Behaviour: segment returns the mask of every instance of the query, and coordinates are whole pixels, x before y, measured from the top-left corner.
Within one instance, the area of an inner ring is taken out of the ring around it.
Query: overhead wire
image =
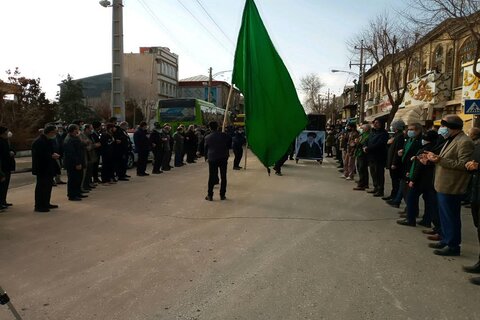
[[[208,34],[224,48],[229,54],[233,56],[233,52],[223,44],[223,42],[218,39],[200,20],[192,13],[190,9],[189,9],[179,0],[176,1],[194,18],[205,30],[206,30]]]
[[[210,19],[230,43],[234,46],[235,46],[234,42],[231,39],[224,31],[210,14],[203,5],[200,0],[196,0],[196,1],[198,4]]]

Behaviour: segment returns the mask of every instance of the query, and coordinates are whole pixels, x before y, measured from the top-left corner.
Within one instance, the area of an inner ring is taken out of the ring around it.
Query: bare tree
[[[382,14],[371,20],[366,28],[356,36],[350,44],[352,46],[360,47],[362,39],[366,56],[375,62],[373,68],[377,68],[382,79],[383,87],[387,95],[392,108],[389,115],[388,123],[391,123],[397,111],[399,106],[403,101],[407,89],[408,74],[412,67],[412,62],[416,54],[415,50],[420,36],[418,32],[409,29],[398,19],[393,19],[386,14]]]
[[[453,22],[458,25],[464,27],[476,42],[476,48],[474,58],[473,72],[476,77],[480,78],[480,70],[478,70],[478,61],[480,58],[480,30],[478,26],[480,22],[480,1],[476,0],[409,0],[409,5],[410,9],[404,13],[407,18],[422,27],[433,28],[446,21]]]
[[[301,79],[301,88],[305,95],[304,103],[306,107],[310,112],[317,113],[321,114],[325,112],[325,108],[321,101],[320,91],[324,86],[320,79],[317,75],[312,73],[305,76]]]

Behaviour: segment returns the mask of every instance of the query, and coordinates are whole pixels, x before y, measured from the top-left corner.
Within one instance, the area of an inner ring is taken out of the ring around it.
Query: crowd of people
[[[173,133],[170,124],[155,123],[151,131],[146,122],[141,122],[133,133],[131,139],[129,133],[129,124],[125,121],[118,123],[114,117],[105,123],[95,121],[89,124],[81,120],[74,121],[70,124],[49,124],[39,130],[39,134],[32,145],[32,172],[36,177],[34,212],[48,212],[59,207],[51,202],[52,187],[62,184],[67,184],[67,197],[69,201],[83,201],[91,191],[100,185],[110,185],[129,180],[132,177],[127,174],[128,164],[135,153],[137,155],[136,166],[136,175],[142,177],[149,176],[147,169],[149,159],[152,154],[152,174],[160,174],[173,168],[196,162],[198,158],[207,156],[208,151],[207,136],[218,129],[218,125],[209,127],[189,125],[186,130],[184,125],[179,125]],[[0,212],[13,205],[6,200],[11,175],[15,170],[15,152],[10,143],[12,132],[7,128],[0,125]],[[239,170],[244,147],[246,140],[242,126],[237,128],[228,128],[228,149],[233,149],[235,156],[233,170]],[[66,170],[67,182],[62,181],[62,174]],[[221,190],[224,199],[226,186]],[[216,149],[214,144],[209,149]]]
[[[366,191],[374,197],[381,198],[388,205],[398,208],[405,202],[405,210],[400,212],[399,225],[413,227],[420,225],[428,229],[421,230],[434,242],[429,244],[434,254],[442,256],[460,256],[462,237],[461,211],[462,205],[469,204],[480,245],[480,167],[480,129],[475,127],[470,130],[468,135],[463,132],[463,120],[458,115],[447,115],[441,120],[441,125],[427,130],[419,123],[405,123],[401,120],[396,120],[391,123],[390,132],[385,129],[385,123],[377,119],[372,124],[364,123],[357,127],[356,123],[348,123],[345,128],[328,128],[326,141],[327,157],[336,157],[341,178],[358,183],[352,190],[359,191]],[[465,272],[480,274],[480,255],[476,265],[463,267]],[[385,193],[385,170],[388,170],[392,187],[390,193]],[[419,208],[420,195],[424,201],[424,212],[420,215]],[[473,284],[480,285],[480,277],[475,277],[470,280]],[[330,148],[337,150],[334,155]]]

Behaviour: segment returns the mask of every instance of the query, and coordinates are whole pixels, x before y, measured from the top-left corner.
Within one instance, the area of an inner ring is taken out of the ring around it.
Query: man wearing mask
[[[344,174],[341,176],[347,179],[345,180],[353,180],[356,166],[355,165],[355,156],[354,156],[359,135],[355,123],[349,123],[347,127],[347,151],[345,155],[344,162]]]
[[[134,138],[135,150],[138,155],[137,168],[137,176],[147,176],[150,174],[146,173],[148,158],[150,150],[150,143],[147,134],[147,123],[143,120],[139,125],[137,129],[134,134]]]
[[[383,197],[384,193],[384,186],[385,180],[384,173],[387,157],[387,148],[388,134],[384,127],[384,122],[377,118],[373,123],[373,129],[368,141],[367,146],[363,149],[368,157],[370,173],[373,181],[374,189],[368,192],[372,194],[376,197]]]
[[[368,161],[368,157],[362,149],[367,146],[369,137],[371,132],[371,124],[363,124],[360,130],[360,136],[358,139],[357,146],[355,152],[355,156],[357,161],[357,165],[359,177],[358,185],[353,189],[357,191],[362,191],[369,188],[369,182]]]
[[[15,171],[15,151],[11,148],[9,139],[12,137],[12,133],[8,129],[7,127],[0,126],[0,170],[3,171],[3,179],[0,183],[0,209],[5,209],[12,205],[11,203],[7,203],[7,195],[11,176],[11,172]]]
[[[401,157],[398,155],[398,151],[403,149],[405,141],[404,134],[405,124],[403,120],[394,120],[391,125],[391,131],[394,132],[394,136],[388,140],[387,144],[389,145],[387,161],[387,165],[386,167],[389,171],[391,179],[392,186],[392,190],[389,196],[382,198],[382,200],[388,201],[393,199],[397,196],[400,185],[400,181],[402,177],[403,170],[402,169]]]
[[[53,180],[56,174],[56,161],[61,156],[53,152],[53,146],[50,140],[55,139],[57,134],[56,126],[52,125],[46,125],[42,132],[32,145],[32,174],[36,176],[35,197],[35,206],[34,210],[37,212],[48,212],[52,209],[58,208],[58,205],[54,205],[50,203],[52,187],[53,187]]]
[[[434,185],[437,192],[437,196],[441,226],[441,241],[429,246],[435,249],[434,254],[444,256],[456,256],[460,255],[461,236],[461,200],[466,191],[467,186],[470,179],[470,175],[465,169],[466,163],[471,160],[474,148],[473,142],[463,131],[463,121],[458,115],[447,115],[442,119],[440,128],[438,133],[446,139],[446,143],[438,155],[432,152],[427,152],[426,156],[428,160],[436,164]]]
[[[81,187],[82,177],[85,160],[84,148],[79,137],[79,126],[75,124],[69,125],[67,130],[68,134],[65,140],[64,144],[65,166],[68,175],[67,188],[67,196],[70,201],[79,201],[88,196],[86,196],[81,194]]]

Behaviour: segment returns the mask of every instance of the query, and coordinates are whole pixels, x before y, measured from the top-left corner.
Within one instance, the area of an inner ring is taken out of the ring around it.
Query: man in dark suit
[[[370,136],[366,147],[364,147],[364,151],[367,155],[369,164],[370,171],[374,187],[374,190],[367,192],[372,194],[376,197],[384,197],[384,185],[385,181],[384,172],[387,160],[387,144],[389,137],[387,132],[384,127],[384,122],[377,118],[373,123],[374,128]]]
[[[134,135],[135,152],[138,154],[137,169],[137,176],[147,176],[149,175],[146,171],[149,153],[150,151],[150,143],[149,139],[147,135],[147,123],[144,121],[142,121],[135,132]]]
[[[75,124],[71,124],[67,129],[68,133],[64,143],[64,153],[65,161],[64,165],[68,175],[67,190],[67,196],[70,201],[79,201],[83,198],[87,197],[86,195],[82,195],[81,190],[81,186],[83,170],[85,159],[84,148],[78,136],[79,134],[79,126]]]
[[[229,155],[229,149],[231,145],[231,139],[227,134],[218,131],[218,122],[212,121],[208,124],[212,132],[205,137],[205,154],[209,164],[208,192],[205,199],[209,201],[213,201],[213,189],[215,184],[218,180],[218,171],[220,171],[220,176],[221,180],[220,187],[220,196],[221,200],[226,200],[227,172],[227,167]]]
[[[56,126],[52,125],[48,125],[43,129],[43,133],[32,143],[32,174],[36,176],[35,199],[35,212],[49,212],[51,209],[58,208],[58,205],[53,205],[50,203],[52,187],[53,187],[53,180],[57,172],[57,166],[56,161],[60,158],[59,154],[54,153],[51,140],[56,138],[57,132]]]
[[[11,176],[11,172],[15,171],[15,158],[14,160],[15,153],[11,147],[9,140],[11,133],[7,127],[0,126],[0,159],[1,171],[3,171],[4,179],[0,183],[0,209],[5,209],[12,205],[11,203],[7,203],[6,199],[8,191]]]

